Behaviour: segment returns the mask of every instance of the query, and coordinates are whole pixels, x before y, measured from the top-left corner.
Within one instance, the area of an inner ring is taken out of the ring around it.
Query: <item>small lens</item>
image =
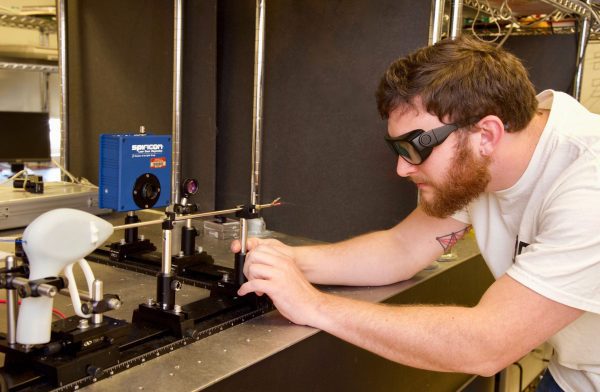
[[[183,184],[183,192],[190,195],[196,194],[199,188],[199,185],[197,180],[193,179],[186,179]]]
[[[142,191],[142,197],[145,199],[152,200],[156,198],[158,194],[158,188],[152,184],[143,184]]]
[[[198,186],[197,185],[194,181],[191,181],[186,184],[187,186],[187,191],[190,193],[194,193],[198,190]]]

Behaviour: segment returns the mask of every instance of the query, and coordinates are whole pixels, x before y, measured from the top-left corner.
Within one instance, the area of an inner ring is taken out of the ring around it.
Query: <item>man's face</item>
[[[434,148],[430,156],[421,165],[413,165],[398,157],[397,173],[403,177],[407,177],[416,184],[420,192],[419,205],[428,215],[441,218],[445,218],[465,207],[485,190],[491,178],[489,170],[490,158],[476,155],[469,144],[469,135],[462,135],[460,130],[452,134],[440,145]],[[400,108],[393,111],[388,121],[388,133],[393,137],[397,137],[416,129],[422,129],[426,131],[444,125],[437,117],[426,112],[418,104],[415,108]]]
[[[464,208],[472,201],[484,192],[491,178],[489,170],[490,158],[486,156],[484,157],[479,157],[474,154],[469,143],[457,143],[455,150],[457,150],[446,173],[446,178],[437,183],[431,182],[432,193],[430,197],[421,197],[420,204],[425,213],[431,216],[442,218],[447,217]]]

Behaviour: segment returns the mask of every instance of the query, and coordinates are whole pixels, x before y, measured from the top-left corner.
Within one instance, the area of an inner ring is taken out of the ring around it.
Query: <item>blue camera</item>
[[[132,134],[101,134],[100,142],[99,204],[101,208],[108,208],[118,211],[131,211],[143,209],[168,206],[170,202],[171,186],[172,144],[170,135]]]

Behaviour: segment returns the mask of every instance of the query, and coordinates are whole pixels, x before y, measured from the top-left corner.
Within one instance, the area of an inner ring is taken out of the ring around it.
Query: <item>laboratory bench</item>
[[[466,374],[429,372],[396,364],[311,327],[294,325],[274,310],[235,326],[225,325],[213,329],[209,336],[171,351],[159,350],[149,359],[123,370],[107,369],[106,378],[102,378],[90,385],[78,389],[89,391],[165,391],[179,392],[200,390],[215,391],[445,391],[467,390],[473,382],[482,383],[482,379]],[[472,237],[468,236],[456,245],[457,260],[438,262],[406,281],[381,287],[356,287],[324,286],[319,288],[336,295],[374,303],[379,302],[390,304],[448,304],[474,306],[493,279],[482,258]],[[90,262],[96,277],[103,280],[105,293],[118,294],[124,302],[122,308],[108,312],[107,316],[130,321],[133,310],[140,304],[155,296],[156,279],[153,275]],[[222,266],[233,267],[233,256],[229,250],[230,241],[204,236],[201,230],[197,242]],[[181,305],[209,296],[208,290],[186,284],[178,293],[176,303]],[[317,242],[271,231],[270,236],[292,245],[304,245]],[[69,316],[74,314],[68,297],[56,296],[55,307]],[[150,226],[140,228],[140,232],[153,239],[160,239],[160,227]],[[122,224],[123,215],[113,214],[104,217],[115,225]],[[6,331],[5,313],[0,311],[0,331]],[[18,234],[19,229],[0,233],[1,236]],[[117,240],[123,233],[117,231],[109,241]],[[149,214],[142,219],[157,219],[157,215]],[[195,227],[202,228],[202,221],[194,220]],[[83,279],[78,288],[84,287]]]

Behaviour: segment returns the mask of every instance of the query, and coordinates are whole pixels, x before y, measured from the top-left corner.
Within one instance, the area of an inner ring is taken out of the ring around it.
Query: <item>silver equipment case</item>
[[[94,186],[67,182],[44,182],[44,194],[36,194],[13,188],[11,184],[0,185],[0,230],[10,229],[27,226],[30,222],[43,213],[58,208],[72,208],[82,210],[97,215],[111,213],[110,209],[101,209],[98,205],[98,188]]]

